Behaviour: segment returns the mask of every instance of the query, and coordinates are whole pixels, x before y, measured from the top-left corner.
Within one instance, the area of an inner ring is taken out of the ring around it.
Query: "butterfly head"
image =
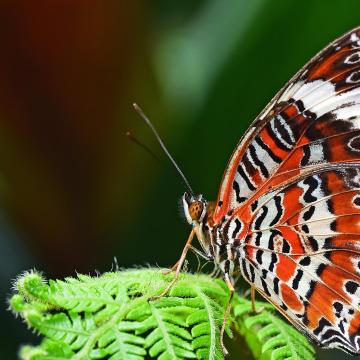
[[[202,195],[195,196],[189,195],[186,191],[182,198],[183,208],[185,216],[187,220],[190,225],[196,226],[203,222],[204,219],[207,212],[207,202]]]
[[[209,236],[206,235],[209,230],[209,226],[212,227],[213,225],[213,215],[215,208],[215,202],[205,200],[202,195],[195,196],[184,193],[182,198],[184,214],[188,222],[192,226],[195,231],[197,237],[203,249],[205,254],[210,258],[211,257],[210,244]]]

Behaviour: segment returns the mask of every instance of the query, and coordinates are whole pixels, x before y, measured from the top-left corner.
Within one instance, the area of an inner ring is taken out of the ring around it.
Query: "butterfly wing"
[[[267,191],[290,177],[295,177],[301,172],[302,168],[330,162],[360,160],[360,69],[360,28],[351,31],[331,44],[317,55],[303,68],[293,78],[275,97],[253,123],[240,141],[231,158],[224,174],[213,219],[217,224],[230,211],[245,205],[251,198]],[[346,150],[341,144],[347,144]]]
[[[315,56],[275,97],[254,122],[241,140],[231,158],[223,178],[213,219],[216,224],[221,224],[225,238],[239,252],[237,256],[242,274],[247,281],[255,285],[258,291],[278,308],[294,325],[324,347],[337,347],[355,354],[360,354],[360,170],[360,27],[344,35]]]
[[[360,180],[360,164],[339,165],[335,164],[304,174],[277,189],[263,195],[257,199],[249,218],[241,217],[242,221],[249,221],[246,238],[237,244],[239,263],[243,277],[250,283],[255,285],[258,291],[271,302],[298,328],[323,347],[340,348],[353,354],[360,354]],[[236,214],[229,223],[236,221]]]

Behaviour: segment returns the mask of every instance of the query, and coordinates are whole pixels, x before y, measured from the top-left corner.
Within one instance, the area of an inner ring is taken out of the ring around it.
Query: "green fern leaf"
[[[181,275],[179,280],[172,289],[169,295],[156,301],[148,301],[149,298],[161,292],[171,279],[172,275],[165,277],[159,271],[149,270],[135,270],[115,273],[109,273],[97,278],[79,275],[77,279],[68,278],[63,281],[50,281],[48,286],[37,272],[26,274],[18,279],[16,286],[17,293],[13,296],[11,303],[13,310],[21,315],[31,327],[37,330],[46,340],[39,346],[34,348],[26,347],[22,350],[22,359],[53,359],[57,358],[88,359],[102,358],[117,359],[142,359],[147,356],[164,360],[171,359],[189,359],[197,357],[197,352],[207,358],[222,358],[218,336],[218,325],[223,316],[223,303],[229,295],[217,283],[205,276],[191,275]],[[201,343],[202,338],[206,339],[206,343]],[[196,279],[188,281],[189,276]]]
[[[30,360],[61,360],[70,359],[73,357],[74,353],[69,346],[61,342],[52,341],[46,338],[41,344],[41,346],[35,347],[28,346],[24,346],[21,350],[20,355],[21,359]]]
[[[223,282],[204,275],[181,274],[168,295],[155,301],[148,300],[161,293],[172,279],[174,274],[164,275],[157,269],[142,269],[104,274],[98,277],[92,277],[79,274],[76,278],[46,282],[39,273],[29,272],[22,275],[15,283],[15,293],[10,301],[11,309],[23,318],[28,325],[45,338],[40,345],[34,347],[26,346],[22,348],[20,355],[22,359],[30,360],[101,359],[118,360],[122,359],[137,360],[156,358],[162,360],[189,359],[206,359],[213,360],[224,359],[220,346],[220,330],[224,315],[224,310],[229,294],[227,287]],[[252,316],[250,302],[235,295],[234,318],[230,319],[235,328],[243,334],[249,347],[257,358],[266,358],[275,360],[287,358],[308,360],[313,358],[313,350],[306,340],[294,329],[268,311]],[[271,305],[260,303],[258,305],[271,309]]]
[[[247,300],[236,298],[236,304],[234,307],[234,314],[241,333],[245,336],[247,343],[255,358],[259,359],[280,360],[286,359],[297,360],[313,360],[315,352],[313,348],[304,336],[273,313],[273,308],[270,304],[257,302],[257,308],[264,308],[259,314],[252,314],[251,303]]]

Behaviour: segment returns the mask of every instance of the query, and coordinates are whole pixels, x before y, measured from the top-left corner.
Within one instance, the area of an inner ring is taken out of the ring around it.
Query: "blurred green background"
[[[248,125],[283,84],[312,56],[336,37],[360,24],[360,1],[230,0],[173,1],[72,0],[34,1],[0,0],[0,276],[1,308],[0,359],[15,359],[20,344],[39,341],[9,312],[5,311],[12,280],[22,271],[35,267],[49,277],[74,275],[75,271],[93,274],[110,270],[116,255],[120,266],[155,264],[168,267],[177,260],[189,230],[178,210],[178,200],[184,191],[183,185],[165,159],[149,130],[132,109],[131,102],[138,102],[157,127],[168,147],[187,175],[195,191],[203,193],[208,199],[215,199],[222,173],[233,148]],[[159,163],[124,136],[128,129],[159,155]],[[318,351],[318,359],[350,359],[340,351]],[[233,346],[231,358],[236,358],[241,343]]]

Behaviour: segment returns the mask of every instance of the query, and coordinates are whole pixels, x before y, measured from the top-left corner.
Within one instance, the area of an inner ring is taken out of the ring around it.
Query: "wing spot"
[[[336,232],[336,228],[337,228],[336,224],[336,220],[335,220],[331,222],[330,225],[330,230],[331,230],[335,232]]]
[[[301,228],[304,233],[309,233],[309,228],[305,223],[304,226],[303,224]]]
[[[300,269],[298,269],[296,275],[293,280],[292,284],[292,288],[295,290],[297,290],[299,286],[300,281],[303,275],[303,271]]]
[[[352,200],[354,205],[355,205],[356,208],[360,208],[360,197],[359,195],[355,195],[357,196],[354,196],[353,200]]]
[[[319,246],[317,241],[314,237],[310,236],[308,237],[309,243],[310,245],[313,250],[313,251],[317,251],[319,250]]]
[[[272,253],[271,256],[271,261],[269,267],[269,271],[271,271],[271,273],[274,269],[275,264],[276,264],[278,259],[276,254],[274,253]]]
[[[282,250],[283,253],[289,253],[291,249],[289,242],[287,240],[283,239]]]
[[[355,293],[357,290],[359,286],[360,285],[355,282],[350,280],[346,282],[345,287],[346,291],[351,294],[355,294]]]
[[[321,263],[316,270],[316,275],[317,273],[318,277],[321,277],[322,272],[325,270],[326,266],[324,263]]]
[[[342,334],[343,333],[344,334],[345,333],[344,324],[343,326],[343,321],[340,321],[338,326]]]
[[[311,205],[309,209],[305,212],[304,212],[303,216],[303,220],[308,221],[313,215],[315,211],[315,206],[313,205]]]
[[[356,83],[360,82],[360,71],[356,71],[352,73],[346,78],[346,83]]]
[[[256,258],[257,262],[261,265],[262,264],[262,260],[263,250],[258,250],[256,253]]]
[[[300,260],[299,264],[303,266],[309,266],[311,264],[311,260],[309,256],[308,256],[304,257],[304,258]]]
[[[251,208],[252,212],[255,212],[256,208],[257,210],[258,201],[256,200],[251,204]]]
[[[333,306],[336,311],[339,315],[339,316],[337,315],[339,318],[341,311],[343,310],[343,306],[339,301],[338,303],[337,301],[333,303]]]
[[[326,319],[327,318],[321,317],[318,323],[318,327],[313,331],[314,335],[318,336],[323,330],[326,327],[330,327],[333,325]]]
[[[360,52],[357,52],[352,54],[347,57],[346,58],[344,61],[345,64],[351,64],[349,65],[355,64],[359,62],[360,62]]]
[[[314,291],[316,286],[316,282],[314,280],[310,280],[309,284],[309,288],[306,294],[305,293],[305,297],[308,301],[310,299]]]
[[[275,277],[273,283],[273,289],[275,293],[275,294],[279,295],[279,278]]]
[[[348,143],[348,148],[352,151],[356,152],[360,152],[360,137],[359,135],[350,139]]]

